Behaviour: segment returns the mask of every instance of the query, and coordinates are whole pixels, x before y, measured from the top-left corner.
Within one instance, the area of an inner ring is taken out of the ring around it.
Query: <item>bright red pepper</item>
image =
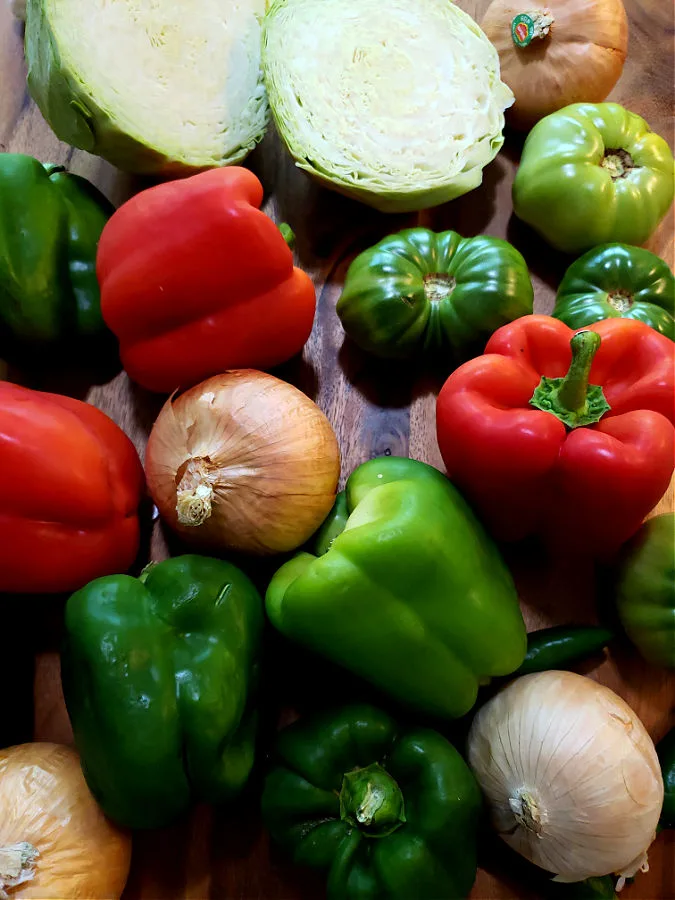
[[[267,369],[289,359],[300,351],[311,333],[316,303],[315,287],[307,274],[293,266],[293,255],[277,225],[258,208],[263,200],[263,187],[255,175],[240,166],[211,170],[183,180],[160,184],[134,196],[117,210],[104,228],[98,247],[97,273],[101,289],[101,309],[107,325],[119,338],[122,363],[132,379],[152,391],[170,392],[179,387],[186,388],[231,368]]]
[[[674,469],[675,371],[672,342],[641,322],[627,319],[604,320],[579,331],[573,341],[575,360],[563,389],[561,381],[571,367],[573,330],[554,318],[532,314],[496,330],[486,346],[485,354],[464,364],[450,375],[437,400],[437,430],[440,449],[450,477],[464,492],[498,540],[517,540],[538,532],[563,549],[601,556],[611,554],[634,533],[665,492]]]
[[[143,488],[143,471],[136,449],[121,429],[105,414],[89,404],[63,396],[39,392],[0,381],[0,592],[60,592],[78,589],[99,576],[127,571],[139,548],[139,524],[137,512]]]

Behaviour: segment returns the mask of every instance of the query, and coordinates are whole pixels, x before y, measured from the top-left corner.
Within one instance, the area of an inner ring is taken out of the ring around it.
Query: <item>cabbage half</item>
[[[28,0],[26,34],[29,91],[58,138],[105,158],[124,170],[146,173],[179,174],[240,162],[263,136],[269,116],[261,69],[261,28],[267,0]]]
[[[296,164],[337,190],[362,200],[383,211],[402,212],[438,205],[480,185],[483,167],[493,159],[503,144],[504,110],[513,103],[513,94],[500,79],[498,53],[472,18],[447,0],[274,0],[263,25],[263,65],[270,104],[277,128]]]

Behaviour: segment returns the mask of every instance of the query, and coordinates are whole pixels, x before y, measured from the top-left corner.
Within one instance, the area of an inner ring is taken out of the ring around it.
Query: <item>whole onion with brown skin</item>
[[[131,836],[106,819],[88,788],[83,775],[78,754],[68,746],[40,742],[20,745],[0,750],[0,897],[21,900],[118,900],[125,887],[131,861]]]
[[[511,88],[516,102],[506,113],[507,122],[517,129],[529,129],[540,119],[568,105],[579,102],[597,103],[604,101],[621,75],[627,52],[628,24],[622,0],[550,0],[540,3],[535,0],[496,0],[488,7],[480,27],[496,48],[500,57],[501,79]]]
[[[335,499],[340,466],[338,443],[329,421],[313,401],[295,387],[271,375],[254,370],[233,370],[209,379],[182,394],[172,396],[164,406],[152,430],[147,447],[145,466],[149,490],[165,522],[189,541],[210,550],[234,550],[262,555],[290,551],[304,543],[325,519]]]

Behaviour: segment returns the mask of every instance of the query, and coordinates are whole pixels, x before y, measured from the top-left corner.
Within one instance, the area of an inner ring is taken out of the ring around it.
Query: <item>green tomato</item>
[[[619,573],[617,588],[617,609],[622,624],[628,636],[644,658],[653,664],[675,668],[675,513],[670,513],[655,517],[645,522],[635,537],[626,548]]]
[[[533,313],[533,289],[526,262],[520,253],[504,240],[486,236],[463,238],[454,231],[436,233],[424,228],[411,228],[386,238],[359,255],[349,268],[336,310],[346,333],[362,348],[378,356],[388,358],[407,358],[421,351],[436,353],[459,353],[476,344],[484,343],[493,331],[516,318]]]
[[[574,104],[544,118],[535,126],[527,137],[513,187],[514,213],[535,229],[554,247],[567,253],[578,253],[600,244],[615,242],[641,246],[654,232],[671,205],[674,194],[674,160],[667,142],[652,131],[642,118],[614,103]]]
[[[553,315],[575,330],[607,318],[622,317],[636,319],[644,322],[671,339],[675,339],[675,279],[667,263],[647,250],[622,244],[606,244],[590,250],[568,268],[558,290]]]

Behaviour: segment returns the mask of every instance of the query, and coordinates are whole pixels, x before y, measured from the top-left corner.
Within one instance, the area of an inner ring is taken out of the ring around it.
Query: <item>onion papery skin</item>
[[[631,708],[609,688],[581,675],[553,670],[517,678],[481,708],[473,721],[468,740],[468,757],[472,769],[488,801],[493,825],[506,843],[530,861],[568,882],[612,874],[630,877],[646,865],[648,849],[654,838],[665,791],[653,740]]]
[[[333,429],[322,411],[302,391],[271,375],[254,370],[241,369],[214,376],[182,394],[171,396],[164,406],[152,430],[147,447],[145,465],[149,491],[164,521],[189,542],[212,552],[230,550],[263,555],[290,551],[304,543],[325,519],[335,499],[340,467],[339,449]]]
[[[31,866],[33,874],[21,883],[7,888],[8,895],[15,900],[118,900],[126,885],[131,859],[131,837],[107,820],[87,787],[76,751],[70,747],[45,742],[19,745],[0,751],[0,850],[19,844],[29,844],[38,854]]]

